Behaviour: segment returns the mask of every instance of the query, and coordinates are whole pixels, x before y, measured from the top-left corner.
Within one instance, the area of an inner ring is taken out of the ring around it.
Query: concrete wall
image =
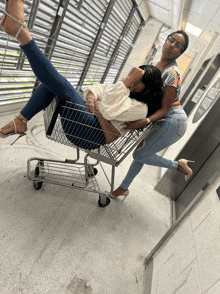
[[[146,20],[148,19],[149,15],[149,11],[147,5],[147,3],[145,1],[141,0],[137,0],[137,4],[139,5],[140,9],[142,12]]]
[[[220,176],[206,193],[199,203],[179,226],[174,232],[162,248],[154,255],[153,264],[153,273],[151,294],[216,294],[220,293],[220,201],[215,190],[220,186]]]
[[[131,68],[135,66],[137,67],[144,64],[147,57],[161,29],[163,24],[159,21],[151,17],[149,17],[145,25],[137,41],[134,46],[132,51],[129,57],[119,78],[119,81],[124,79],[127,75]]]

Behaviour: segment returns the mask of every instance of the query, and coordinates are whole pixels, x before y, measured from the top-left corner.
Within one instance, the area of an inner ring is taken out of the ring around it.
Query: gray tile
[[[175,263],[175,276],[177,277],[191,264],[196,257],[195,252],[195,248],[193,239],[192,226],[190,218],[188,217],[177,229],[174,233],[174,239],[175,247],[174,251]]]
[[[196,262],[194,262],[188,266],[185,270],[185,271],[181,273],[182,274],[178,276],[175,281],[175,292],[172,294],[201,294],[199,283],[198,273],[197,269]]]
[[[206,245],[201,251],[197,252],[197,258],[198,270],[201,287],[202,293],[204,293],[209,289],[213,287],[219,280],[220,270],[220,235],[218,234],[217,236],[208,243],[206,243]]]
[[[170,294],[174,292],[175,288],[175,276],[174,272],[175,266],[175,262],[173,256],[171,256],[161,267],[158,272],[158,279],[157,290],[157,294]]]

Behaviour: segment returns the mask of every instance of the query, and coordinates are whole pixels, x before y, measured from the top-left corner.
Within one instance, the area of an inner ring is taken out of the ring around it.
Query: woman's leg
[[[50,104],[54,97],[54,94],[47,88],[42,84],[40,85],[39,85],[30,99],[20,113],[28,120],[29,120],[37,113],[44,109]]]
[[[41,83],[55,95],[67,100],[73,102],[80,104],[84,104],[84,100],[80,96],[66,79],[66,78],[59,74],[51,63],[38,47],[27,29],[23,28],[18,38],[19,43],[21,48],[25,54],[28,59],[34,73]],[[23,0],[9,0],[8,7],[8,13],[14,17],[24,23],[24,17]],[[10,35],[15,35],[21,25],[7,15],[4,23],[4,31]]]
[[[33,71],[36,76],[43,85],[55,95],[53,96],[59,96],[59,97],[68,101],[82,105],[84,105],[84,101],[69,82],[68,83],[67,79],[57,72],[57,71],[45,55],[41,51],[36,44],[34,40],[32,40],[27,44],[21,47],[21,48],[27,57]]]
[[[151,137],[145,140],[144,146],[134,152],[133,156],[134,160],[145,164],[163,167],[176,170],[178,166],[178,162],[164,158],[156,154],[160,151],[170,146],[179,140],[184,134],[186,130],[187,126],[187,118],[184,112],[179,111],[175,113],[175,110],[172,110],[168,113],[173,113],[170,117],[170,114],[161,125],[158,130],[155,131]]]
[[[85,102],[66,79],[61,75],[57,71],[51,63],[38,47],[28,31],[27,29],[22,29],[21,33],[18,38],[21,45],[21,48],[27,57],[35,75],[41,82],[45,88],[40,88],[31,98],[26,107],[22,110],[20,116],[27,121],[51,102],[52,96],[59,96],[60,98],[76,104],[82,105],[84,111],[83,115],[78,116],[84,125],[84,129],[79,129],[77,134],[82,133],[86,134],[85,130],[87,124],[94,127],[93,131],[92,140],[99,144],[103,144],[103,139],[100,139],[100,133],[95,130],[99,125],[93,115],[86,110],[83,106]],[[23,0],[9,0],[8,12],[16,18],[23,22],[24,21]],[[11,35],[15,35],[20,26],[19,24],[9,17],[6,17],[4,27],[5,32]],[[27,115],[29,109],[32,109],[31,114]],[[75,106],[73,111],[78,111],[77,106]],[[44,95],[40,95],[42,91],[43,91]],[[1,132],[6,131],[1,128]],[[46,91],[49,95],[45,95]],[[76,130],[75,126],[73,130]],[[79,105],[80,110],[81,112],[81,108]]]
[[[42,110],[49,105],[52,100],[54,96],[54,94],[49,91],[45,86],[41,84],[36,90],[29,101],[28,101],[26,105],[21,111],[18,117],[23,120],[26,121],[30,120],[34,115]],[[15,119],[15,123],[18,131],[23,133],[27,131],[27,124],[20,120],[16,118]],[[8,134],[14,130],[14,126],[13,122],[11,122],[2,128],[1,127],[0,133],[4,134]]]
[[[84,104],[84,101],[78,94],[68,81],[61,75],[57,71],[54,67],[38,47],[27,29],[23,28],[18,38],[22,49],[26,55],[35,74],[37,78],[41,81],[43,85],[38,88],[33,95],[27,105],[22,112],[23,117],[24,117],[28,120],[41,110],[45,108],[51,101],[51,96],[59,96],[64,99],[73,102],[80,104]],[[8,13],[10,14],[22,22],[24,22],[24,17],[23,0],[9,0],[8,7]],[[6,16],[3,27],[5,32],[13,36],[14,36],[19,29],[21,25],[8,16]]]
[[[144,146],[134,152],[133,156],[134,160],[131,165],[127,174],[120,186],[123,190],[127,190],[131,183],[141,170],[144,164],[158,166],[176,170],[178,167],[178,161],[173,161],[162,157],[156,154],[154,154],[170,146],[179,140],[184,134],[186,130],[187,124],[187,118],[183,110],[177,109],[179,110],[173,110],[169,112],[164,122],[160,123],[160,122],[156,123],[154,127],[157,129],[149,138],[145,140]]]
[[[46,57],[37,46],[33,39],[27,44],[21,47],[26,55],[35,74],[42,83],[48,90],[48,93],[52,92],[56,96],[69,102],[61,113],[62,121],[61,121],[66,135],[69,141],[78,146],[85,149],[95,149],[104,143],[104,138],[100,135],[103,135],[98,131],[99,125],[96,119],[84,106],[85,102],[66,79],[61,75],[57,71]],[[44,103],[43,98],[38,99],[39,95],[33,96],[30,103],[34,105],[39,105],[38,111],[45,108],[45,104],[48,105],[51,100],[50,94],[49,95]],[[42,100],[42,104],[38,102]]]
[[[145,164],[134,160],[133,160],[132,164],[131,164],[129,169],[125,177],[120,186],[120,188],[121,188],[126,191],[129,187],[131,183],[132,183],[134,179],[139,173],[143,167],[144,165]]]

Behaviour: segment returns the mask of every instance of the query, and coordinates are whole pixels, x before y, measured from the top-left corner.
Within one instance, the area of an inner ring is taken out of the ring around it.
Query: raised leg
[[[34,73],[39,80],[47,89],[49,94],[47,95],[40,96],[39,92],[31,98],[24,110],[21,111],[21,115],[28,120],[50,103],[51,99],[51,93],[55,96],[78,105],[72,108],[72,113],[77,112],[78,107],[81,111],[83,107],[84,114],[79,116],[76,123],[71,128],[68,124],[68,128],[71,133],[70,138],[77,132],[78,139],[73,141],[78,147],[81,143],[81,139],[87,139],[87,133],[92,137],[91,141],[98,144],[91,144],[88,148],[97,148],[103,143],[103,139],[100,136],[100,132],[95,129],[99,127],[96,119],[84,106],[85,102],[76,91],[66,78],[59,74],[55,68],[44,54],[40,50],[26,28],[23,28],[18,37],[22,49],[28,59]],[[20,22],[24,22],[24,17],[23,0],[9,0],[8,5],[8,13],[14,18],[7,15],[5,18],[3,26],[6,33],[15,36],[20,28],[21,26]],[[74,126],[80,122],[85,126],[82,129]],[[20,23],[17,22],[12,18],[18,19]],[[1,132],[5,132],[4,127],[0,131]],[[26,110],[30,108],[30,113]],[[91,127],[93,127],[92,134],[91,133]],[[66,125],[62,124],[66,127]]]
[[[127,190],[130,185],[135,178],[141,170],[144,164],[156,166],[163,167],[175,170],[178,168],[178,161],[169,160],[158,155],[156,153],[170,146],[179,140],[184,134],[186,130],[187,126],[187,118],[184,112],[178,113],[166,118],[164,122],[159,122],[154,126],[156,130],[153,133],[149,138],[145,140],[144,145],[133,153],[134,160],[131,165],[126,176],[120,186],[122,189]]]

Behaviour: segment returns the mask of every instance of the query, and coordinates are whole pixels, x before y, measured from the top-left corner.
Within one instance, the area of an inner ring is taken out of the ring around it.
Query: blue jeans
[[[187,116],[185,112],[182,108],[175,108],[177,109],[172,109],[167,112],[163,120],[159,120],[155,122],[152,130],[145,140],[144,145],[137,150],[134,151],[133,156],[134,159],[130,167],[126,176],[120,186],[122,189],[127,190],[131,183],[141,170],[144,164],[156,166],[163,167],[175,170],[178,166],[178,162],[166,159],[156,154],[158,152],[168,147],[179,140],[185,133],[187,126]]]
[[[84,106],[85,102],[76,91],[66,78],[59,74],[52,64],[37,46],[34,40],[31,40],[27,45],[20,46],[28,59],[34,73],[41,83],[41,84],[36,90],[26,105],[21,111],[21,113],[28,121],[35,115],[49,105],[55,96],[68,101],[66,106],[71,108],[71,112],[67,108],[63,109],[61,115],[66,117],[71,120],[73,117],[75,122],[69,122],[62,120],[62,123],[65,130],[68,129],[68,133],[67,137],[71,142],[80,147],[87,149],[96,149],[105,143],[101,133],[99,124],[97,120]],[[71,105],[71,103],[79,104],[77,105]]]

